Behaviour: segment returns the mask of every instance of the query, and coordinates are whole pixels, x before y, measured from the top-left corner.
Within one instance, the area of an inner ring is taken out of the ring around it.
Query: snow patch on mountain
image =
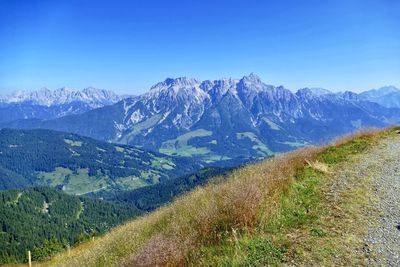
[[[135,124],[141,121],[144,117],[144,115],[142,115],[140,110],[137,110],[133,112],[130,118],[130,122],[133,124]]]

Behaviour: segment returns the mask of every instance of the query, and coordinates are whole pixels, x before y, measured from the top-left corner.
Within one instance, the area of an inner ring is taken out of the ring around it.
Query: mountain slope
[[[10,262],[25,261],[25,251],[32,250],[34,260],[42,260],[54,254],[67,249],[67,244],[71,245],[86,240],[92,235],[102,234],[117,224],[123,222],[127,219],[136,217],[153,210],[171,201],[180,195],[198,186],[203,185],[213,177],[226,175],[229,169],[207,168],[192,174],[182,176],[175,179],[166,181],[160,184],[151,185],[130,191],[117,191],[113,192],[105,191],[89,194],[90,198],[70,196],[58,191],[49,188],[37,187],[21,190],[9,190],[0,192],[0,224],[3,230],[3,234],[0,239],[0,264]],[[107,202],[98,199],[105,198],[113,202]],[[34,227],[33,231],[26,230]]]
[[[160,183],[143,187],[128,191],[103,192],[97,192],[87,195],[91,197],[99,198],[115,202],[121,204],[128,204],[139,210],[143,213],[152,211],[170,202],[179,196],[199,186],[205,185],[211,179],[216,180],[216,177],[222,177],[227,175],[233,169],[229,168],[205,168],[193,173]]]
[[[368,101],[377,103],[385,107],[392,108],[400,108],[400,90],[397,88],[393,86],[386,86],[378,89],[374,89],[361,93],[360,95],[363,99],[368,100]]]
[[[123,97],[117,95],[113,92],[89,87],[81,91],[77,91],[65,88],[58,89],[53,91],[45,88],[38,91],[29,92],[25,91],[19,91],[7,96],[0,96],[0,123],[21,119],[29,119],[33,118],[40,119],[51,119],[73,114],[79,114],[97,108],[113,104],[123,99]]]
[[[375,155],[378,150],[390,151],[382,143],[399,143],[398,128],[379,132],[369,132],[341,140],[332,146],[301,150],[276,159],[238,169],[225,180],[219,183],[210,184],[193,192],[156,212],[127,224],[112,231],[106,238],[102,238],[85,246],[74,249],[72,256],[60,255],[43,266],[166,266],[170,265],[217,266],[285,266],[289,262],[295,265],[362,265],[365,245],[362,236],[370,216],[379,216],[374,207],[369,206],[375,192],[368,175],[372,174],[370,167],[376,166],[375,162],[370,163],[363,161],[364,157],[380,161],[384,165],[391,166],[392,162],[389,158],[394,159],[398,157],[398,150],[394,150],[394,154],[383,154],[377,159]],[[340,171],[345,171],[349,170],[346,175],[340,175]],[[362,172],[354,176],[354,169]],[[105,257],[93,257],[100,254]]]
[[[118,205],[99,200],[73,196],[47,188],[31,188],[22,190],[0,191],[0,223],[2,230],[0,237],[0,264],[26,261],[26,251],[31,250],[34,260],[42,260],[66,248],[67,244],[71,245],[88,239],[93,235],[98,235],[138,214],[137,210],[129,206]]]
[[[400,121],[400,109],[387,108],[364,100],[356,94],[349,92],[334,94],[319,88],[303,88],[295,94],[281,86],[277,87],[263,83],[257,75],[251,74],[240,79],[224,79],[213,81],[202,81],[186,78],[168,79],[153,86],[146,94],[121,101],[114,105],[96,109],[80,115],[68,116],[53,120],[30,120],[16,121],[5,126],[15,128],[44,128],[76,133],[102,140],[141,146],[145,149],[162,153],[196,158],[210,164],[231,165],[266,157],[276,153],[283,152],[312,143],[320,143],[363,127],[380,127]]]
[[[157,183],[165,180],[172,179],[200,168],[201,166],[186,159],[174,158],[141,150],[137,148],[112,144],[72,134],[45,130],[24,130],[2,129],[0,133],[0,183],[1,189],[18,188],[36,185],[45,185],[61,189],[68,193],[79,194],[102,190],[126,190]]]

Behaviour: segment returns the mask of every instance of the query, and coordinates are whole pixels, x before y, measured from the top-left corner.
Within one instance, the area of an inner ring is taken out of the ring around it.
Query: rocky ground
[[[363,188],[361,194],[351,195],[351,200],[347,199],[350,203],[354,203],[358,201],[358,211],[353,212],[352,216],[356,216],[355,220],[349,220],[350,225],[344,225],[343,230],[344,235],[359,240],[355,243],[360,244],[360,247],[355,247],[355,253],[351,252],[351,258],[360,258],[364,265],[369,266],[400,266],[400,134],[382,139],[377,144],[365,151],[352,157],[348,161],[336,167],[333,176],[335,177],[334,182],[330,187],[330,198],[333,203],[341,203],[345,194],[356,188]]]
[[[368,234],[365,238],[366,265],[371,266],[400,266],[400,136],[384,140],[382,144],[375,148],[364,159],[362,164],[367,165],[373,165],[375,170],[372,180],[378,201],[376,203],[376,207],[379,215],[375,220],[371,220],[369,224]]]

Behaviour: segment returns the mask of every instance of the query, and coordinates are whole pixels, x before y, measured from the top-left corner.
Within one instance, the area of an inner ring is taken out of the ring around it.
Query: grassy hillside
[[[21,262],[26,260],[26,252],[31,249],[33,258],[37,260],[42,260],[57,252],[64,250],[68,245],[72,245],[104,232],[134,216],[139,214],[139,210],[127,205],[118,205],[104,201],[68,195],[62,192],[43,187],[20,190],[10,190],[0,192],[0,264],[11,262]]]
[[[154,184],[192,172],[202,166],[185,159],[175,158],[148,152],[132,147],[108,143],[72,134],[46,130],[24,130],[2,129],[0,133],[0,189],[21,188],[34,185],[47,186],[61,189],[70,194],[84,194],[89,192],[119,190],[129,190],[148,185]]]
[[[197,189],[155,212],[117,228],[96,241],[86,243],[72,250],[71,254],[61,254],[40,266],[178,266],[182,265],[197,266],[258,266],[291,264],[322,265],[334,266],[346,264],[354,265],[361,264],[348,255],[348,247],[355,244],[349,233],[341,231],[341,227],[355,220],[363,198],[367,197],[364,182],[346,190],[342,202],[334,202],[331,195],[335,193],[335,180],[331,173],[354,155],[363,152],[381,138],[395,134],[394,128],[379,132],[369,132],[343,139],[328,147],[311,148],[300,150],[253,165],[236,170],[226,178]]]
[[[207,168],[200,171],[158,184],[148,186],[128,191],[118,191],[95,193],[82,197],[71,196],[59,191],[50,188],[38,187],[21,190],[8,190],[0,192],[0,224],[2,231],[0,238],[0,263],[20,261],[26,260],[26,250],[33,250],[33,259],[45,259],[50,255],[67,249],[67,245],[73,245],[95,235],[101,235],[115,225],[153,210],[171,201],[178,196],[200,185],[204,185],[209,179],[217,175],[226,175],[230,169],[216,168]],[[97,198],[109,199],[110,202],[102,201]]]

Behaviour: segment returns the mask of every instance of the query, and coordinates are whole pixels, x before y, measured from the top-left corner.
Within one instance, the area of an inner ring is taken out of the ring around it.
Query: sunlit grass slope
[[[346,247],[354,242],[348,237],[345,241],[338,231],[345,222],[343,213],[356,218],[360,200],[354,203],[351,198],[344,198],[345,203],[335,206],[328,197],[330,186],[333,182],[331,173],[339,166],[353,155],[362,152],[382,138],[394,134],[395,128],[381,131],[369,131],[341,139],[330,146],[303,149],[296,151],[236,170],[226,178],[218,178],[208,185],[198,188],[157,211],[119,227],[97,240],[83,244],[44,263],[37,265],[44,266],[239,266],[252,266],[281,265],[295,262],[301,265],[331,265],[340,264],[340,260],[354,260],[351,255],[347,255]],[[363,199],[362,188],[353,188],[358,199]]]

